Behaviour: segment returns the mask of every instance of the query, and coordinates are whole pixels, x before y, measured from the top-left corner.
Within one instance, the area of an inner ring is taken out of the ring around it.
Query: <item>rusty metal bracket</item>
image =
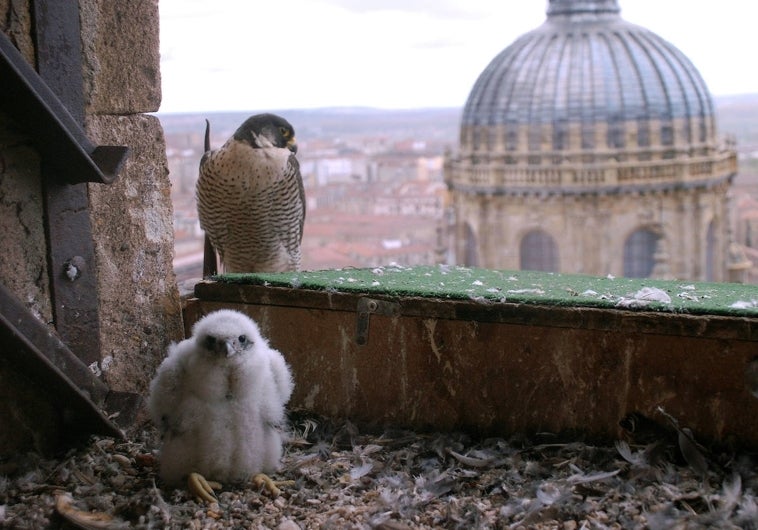
[[[95,248],[90,218],[88,189],[83,180],[60,169],[60,160],[41,150],[43,156],[41,167],[46,237],[48,249],[48,268],[53,306],[54,324],[58,334],[67,346],[87,365],[100,360],[101,353],[98,290],[95,259]],[[67,121],[62,132],[73,134],[77,146],[81,147],[80,142],[88,143],[81,128],[84,124],[85,113],[83,93],[81,35],[78,0],[61,0],[54,2],[35,0],[32,3],[34,22],[38,77],[32,71],[27,75],[40,83],[34,88],[49,94],[43,99],[52,106],[44,111],[53,110],[48,119],[63,118]],[[63,143],[72,148],[71,138],[45,138],[43,129],[32,130],[32,136],[39,145],[46,145],[50,140]],[[56,146],[46,146],[54,151]],[[79,180],[75,184],[66,181]]]
[[[109,420],[104,409],[118,396],[111,396],[107,386],[95,376],[85,364],[75,356],[53,331],[35,317],[0,282],[0,359],[19,367],[26,375],[55,397],[67,424],[67,430],[88,433],[96,433],[119,437],[123,436],[121,429]],[[113,413],[122,413],[122,409],[108,409]]]
[[[400,303],[380,299],[366,298],[359,298],[357,305],[356,343],[359,345],[365,345],[368,341],[371,314],[377,314],[387,316],[395,316],[400,314]]]
[[[113,182],[125,163],[128,153],[128,146],[95,146],[90,142],[82,128],[69,110],[43,79],[28,63],[4,33],[0,30],[0,105],[29,135],[37,148],[46,160],[55,165],[63,183],[71,184],[84,182],[107,183]],[[69,72],[77,78],[81,78],[81,72]],[[53,7],[58,2],[49,2]]]

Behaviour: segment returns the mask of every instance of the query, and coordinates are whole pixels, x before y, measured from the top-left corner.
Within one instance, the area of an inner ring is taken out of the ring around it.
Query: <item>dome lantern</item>
[[[547,13],[548,17],[563,15],[590,14],[601,14],[608,13],[617,14],[621,11],[616,0],[549,0]]]

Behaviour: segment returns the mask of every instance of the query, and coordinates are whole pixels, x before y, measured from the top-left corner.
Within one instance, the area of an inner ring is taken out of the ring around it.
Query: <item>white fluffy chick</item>
[[[293,391],[293,381],[289,367],[280,352],[271,348],[254,321],[238,311],[220,310],[207,315],[194,324],[192,337],[171,345],[150,386],[148,405],[150,416],[162,435],[162,446],[160,454],[160,476],[168,485],[176,485],[185,479],[189,480],[190,488],[200,499],[211,500],[214,494],[203,477],[216,481],[238,482],[251,479],[254,474],[271,472],[277,469],[282,453],[285,406]]]

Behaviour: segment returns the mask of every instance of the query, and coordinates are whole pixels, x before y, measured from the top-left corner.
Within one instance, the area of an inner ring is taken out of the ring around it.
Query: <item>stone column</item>
[[[157,365],[165,355],[168,342],[182,338],[181,308],[173,270],[173,216],[163,131],[158,119],[145,113],[158,111],[161,99],[159,51],[159,15],[157,2],[114,2],[107,0],[80,0],[84,69],[83,73],[87,133],[96,144],[129,145],[131,153],[124,171],[112,185],[89,185],[91,219],[98,267],[102,350],[101,355],[104,376],[111,389],[144,393]]]

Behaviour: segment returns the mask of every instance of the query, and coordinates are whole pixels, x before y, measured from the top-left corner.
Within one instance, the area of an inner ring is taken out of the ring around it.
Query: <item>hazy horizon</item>
[[[545,22],[547,0],[491,2],[487,0],[407,0],[403,1],[291,0],[286,4],[223,0],[210,4],[201,0],[161,0],[161,65],[163,92],[162,112],[175,113],[245,110],[304,109],[359,107],[398,110],[426,108],[462,108],[476,80],[493,58],[520,36]],[[758,35],[752,27],[758,16],[758,3],[735,0],[722,0],[714,17],[714,4],[687,0],[618,0],[624,20],[643,26],[671,43],[692,61],[714,97],[758,93],[758,73],[750,67],[752,51],[758,48]]]
[[[267,113],[301,112],[305,113],[332,112],[360,111],[369,112],[410,112],[437,111],[462,111],[465,104],[458,106],[439,106],[404,108],[391,108],[372,106],[331,106],[298,108],[258,109],[201,110],[183,111],[157,111],[151,114],[161,115],[216,114]],[[718,95],[711,94],[712,98],[717,101],[722,101],[730,99],[750,98],[754,98],[758,99],[758,91],[742,93]]]

